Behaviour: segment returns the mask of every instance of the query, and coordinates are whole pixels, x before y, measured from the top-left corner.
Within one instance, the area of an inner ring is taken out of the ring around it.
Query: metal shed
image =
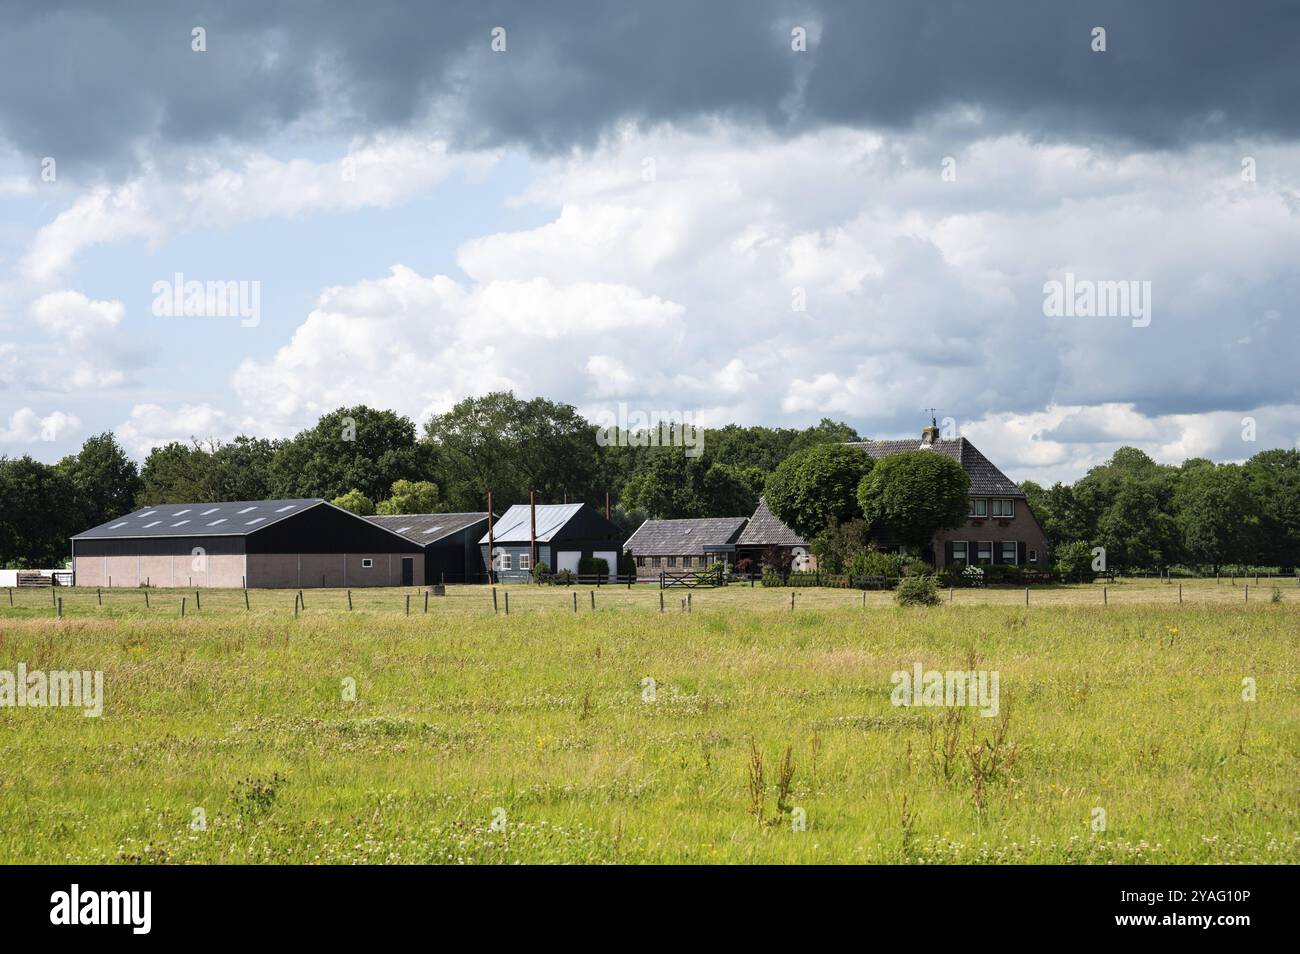
[[[485,533],[488,521],[488,512],[419,514],[366,517],[368,521],[398,534],[420,545],[424,554],[424,583],[428,585],[443,583],[473,583],[486,581],[486,567],[478,542]]]
[[[104,586],[252,587],[271,588],[412,585],[424,579],[424,552],[419,544],[318,498],[171,504],[147,507],[72,536],[74,581],[77,585]]]
[[[537,561],[545,563],[552,572],[567,570],[577,574],[579,561],[585,558],[598,557],[607,560],[611,580],[617,576],[619,558],[623,552],[626,535],[620,528],[589,504],[536,505]],[[527,504],[511,506],[493,526],[493,567],[497,580],[524,581],[531,577],[532,508]],[[482,560],[488,561],[488,537],[485,532],[479,539]]]

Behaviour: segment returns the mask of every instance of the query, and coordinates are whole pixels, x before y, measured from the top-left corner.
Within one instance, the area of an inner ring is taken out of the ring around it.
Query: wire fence
[[[102,618],[195,619],[236,616],[296,618],[346,614],[404,617],[462,613],[503,616],[521,613],[583,613],[625,611],[672,613],[744,608],[793,611],[804,609],[884,608],[895,605],[891,591],[732,585],[714,589],[662,590],[656,581],[622,586],[557,587],[532,585],[448,585],[443,596],[420,587],[280,590],[59,587],[0,589],[0,621],[29,618],[68,619]],[[1100,607],[1135,605],[1226,605],[1257,606],[1300,601],[1300,579],[1258,577],[1185,580],[1129,579],[1086,584],[1027,587],[1005,586],[940,589],[941,602],[951,606]]]

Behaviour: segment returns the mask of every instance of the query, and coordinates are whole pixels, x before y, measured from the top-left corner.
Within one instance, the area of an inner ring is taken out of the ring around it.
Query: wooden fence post
[[[591,609],[594,611],[596,608],[596,604],[594,591],[590,591],[590,595]]]
[[[426,590],[424,594],[423,608],[423,612],[427,614],[428,610],[429,596],[429,592]]]
[[[349,588],[347,591],[347,596],[348,610],[351,611],[353,610],[352,594]]]
[[[661,614],[664,612],[664,601],[663,590],[661,589],[659,593],[659,607]]]
[[[791,611],[793,611],[795,607],[795,593],[792,589],[791,595],[790,606]]]
[[[409,593],[405,595],[405,615],[409,617],[410,613],[410,595]]]
[[[149,600],[149,593],[147,587],[144,592],[144,600],[146,609],[148,609],[150,605]]]
[[[1179,603],[1182,604],[1183,602],[1182,584],[1180,583],[1178,586],[1178,593]]]
[[[492,598],[494,614],[498,613],[498,602],[497,591],[494,585],[491,590],[492,594]]]
[[[186,597],[182,595],[180,606],[180,618],[185,618]]]
[[[689,591],[687,597],[687,610],[688,614],[692,612],[692,595]]]
[[[243,588],[243,597],[246,611],[250,610],[248,592],[247,588]]]
[[[508,616],[510,611],[509,596],[509,591],[507,590],[504,594],[504,613]]]
[[[302,609],[305,611],[305,599],[303,595],[303,591],[300,589],[298,592],[298,599]],[[409,596],[408,599],[409,602]]]
[[[97,586],[97,601],[98,605],[102,606],[102,590]]]
[[[196,604],[196,611],[201,611],[201,604],[200,593],[197,589],[195,592]]]
[[[55,601],[56,615],[58,619],[62,619],[62,597],[55,597]]]
[[[1027,608],[1029,606],[1030,598],[1030,592],[1028,587],[1026,587],[1025,592],[1025,604]]]
[[[1103,585],[1103,604],[1108,606],[1108,594],[1107,587]]]
[[[572,595],[572,601],[573,611],[575,614],[578,612],[576,591],[573,591],[571,595]]]

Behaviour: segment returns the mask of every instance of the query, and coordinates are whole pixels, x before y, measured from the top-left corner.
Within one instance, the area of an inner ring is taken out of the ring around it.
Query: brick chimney
[[[921,448],[927,448],[939,439],[939,430],[936,419],[932,418],[931,425],[924,428],[921,433]]]

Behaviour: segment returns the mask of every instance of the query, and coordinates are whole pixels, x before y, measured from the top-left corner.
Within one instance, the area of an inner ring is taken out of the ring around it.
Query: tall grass
[[[1300,852],[1300,599],[1227,601],[1209,580],[1178,604],[1166,584],[1112,588],[1106,609],[1090,586],[1033,592],[1028,611],[1021,591],[958,592],[955,603],[927,609],[892,607],[889,596],[806,589],[791,612],[786,592],[744,588],[695,592],[691,613],[658,611],[657,592],[604,587],[577,615],[562,589],[512,588],[511,615],[493,614],[487,589],[465,587],[406,618],[402,590],[354,591],[351,613],[343,591],[312,591],[295,621],[292,592],[253,592],[247,613],[239,591],[205,591],[200,612],[174,613],[179,592],[154,591],[147,611],[139,591],[66,591],[62,622],[27,592],[12,610],[0,596],[0,668],[103,669],[106,711],[96,720],[74,710],[0,708],[0,862],[1296,862]],[[915,663],[938,670],[982,668],[1001,672],[1002,711],[992,720],[971,709],[923,709],[892,706],[890,675]],[[1242,700],[1246,678],[1255,680],[1255,702]],[[644,678],[655,679],[653,702],[643,699]],[[1096,808],[1105,809],[1105,831],[1091,825]],[[788,823],[796,809],[807,819],[803,832]],[[344,679],[356,680],[355,702],[345,699]]]

